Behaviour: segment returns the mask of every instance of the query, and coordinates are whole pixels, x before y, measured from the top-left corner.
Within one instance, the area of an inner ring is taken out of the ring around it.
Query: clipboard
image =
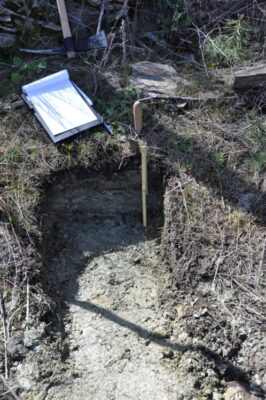
[[[64,140],[96,126],[102,124],[108,129],[108,127],[104,122],[103,118],[94,110],[92,101],[76,84],[71,81],[67,70],[63,70],[22,87],[22,92],[21,96],[24,101],[32,111],[54,144]]]

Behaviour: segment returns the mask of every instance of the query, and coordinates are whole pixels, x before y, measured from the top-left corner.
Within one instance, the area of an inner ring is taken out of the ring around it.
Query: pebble
[[[217,392],[213,392],[213,396],[212,394],[213,398],[213,400],[223,400],[224,398],[225,397],[221,394]]]

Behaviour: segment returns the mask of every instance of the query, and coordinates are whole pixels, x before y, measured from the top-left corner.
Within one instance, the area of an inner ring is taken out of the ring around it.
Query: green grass
[[[251,56],[250,41],[252,29],[249,23],[240,18],[236,20],[229,20],[217,35],[213,37],[208,36],[204,49],[205,56],[209,67],[233,66],[242,62],[251,60]]]

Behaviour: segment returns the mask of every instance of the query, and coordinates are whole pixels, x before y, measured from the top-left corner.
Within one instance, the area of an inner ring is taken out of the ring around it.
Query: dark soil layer
[[[124,247],[139,241],[143,235],[159,235],[159,229],[162,225],[162,180],[160,175],[151,171],[150,180],[151,184],[148,199],[149,226],[146,234],[142,226],[141,181],[140,172],[136,163],[121,170],[111,165],[103,172],[96,173],[89,170],[74,170],[56,175],[46,189],[42,206],[42,229],[44,234],[40,250],[43,255],[43,267],[42,274],[45,291],[50,295],[54,288],[57,291],[61,284],[62,267],[64,271],[64,280],[77,274],[76,269],[73,273],[73,265],[81,266],[84,260],[93,258],[97,255],[108,251],[114,248]],[[63,267],[53,261],[59,254],[64,261]],[[51,272],[56,280],[56,284],[46,278]]]

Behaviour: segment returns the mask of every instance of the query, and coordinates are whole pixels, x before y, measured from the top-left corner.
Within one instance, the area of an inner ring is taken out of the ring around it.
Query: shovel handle
[[[68,58],[72,58],[76,55],[75,54],[74,44],[71,32],[69,23],[66,9],[65,2],[64,0],[57,0],[57,6],[60,18],[61,25],[63,34],[64,42],[67,52],[67,56]]]

